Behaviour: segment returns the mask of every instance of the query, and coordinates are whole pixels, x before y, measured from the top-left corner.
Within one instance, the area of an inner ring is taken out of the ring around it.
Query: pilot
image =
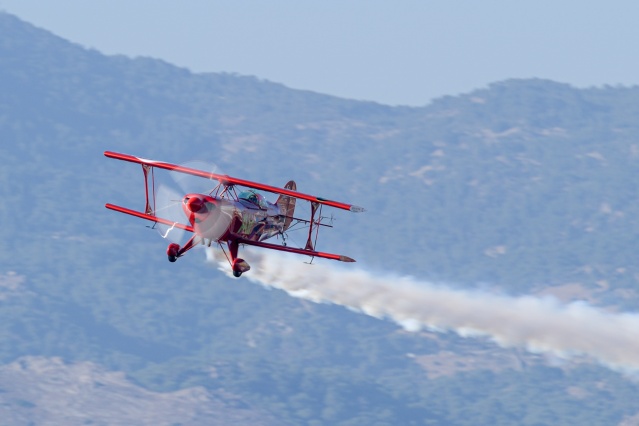
[[[266,208],[264,197],[254,191],[250,190],[252,191],[245,191],[241,193],[240,194],[238,198],[245,200],[263,209]]]

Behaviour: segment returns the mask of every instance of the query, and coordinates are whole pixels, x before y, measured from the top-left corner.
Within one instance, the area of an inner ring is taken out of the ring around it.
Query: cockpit
[[[268,206],[265,197],[253,190],[242,191],[238,196],[239,201],[247,202],[261,209],[267,209]]]

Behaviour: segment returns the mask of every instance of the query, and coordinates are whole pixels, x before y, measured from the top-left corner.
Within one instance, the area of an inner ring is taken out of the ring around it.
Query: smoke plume
[[[292,257],[266,251],[250,252],[244,250],[243,255],[250,264],[252,269],[242,277],[265,286],[281,289],[294,296],[320,303],[331,303],[346,306],[374,317],[393,320],[409,330],[416,331],[423,328],[444,332],[453,331],[464,337],[479,336],[487,337],[504,347],[520,347],[536,353],[550,353],[563,358],[590,357],[611,368],[627,372],[639,371],[639,313],[612,313],[583,302],[562,303],[555,298],[527,296],[513,297],[476,290],[462,290],[408,278],[374,275],[357,268],[343,267],[327,262],[310,267],[302,262],[298,256]],[[216,259],[214,251],[208,251],[209,259],[218,261],[220,269],[230,274],[230,268],[226,260]]]

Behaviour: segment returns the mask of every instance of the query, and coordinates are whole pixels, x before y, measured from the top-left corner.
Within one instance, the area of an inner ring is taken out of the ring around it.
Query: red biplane
[[[213,243],[218,244],[224,251],[223,242],[227,245],[230,256],[227,256],[235,277],[239,277],[251,268],[246,261],[238,257],[239,246],[243,244],[299,254],[348,262],[355,262],[350,257],[317,251],[314,248],[320,226],[331,226],[323,222],[321,213],[322,205],[361,213],[364,208],[297,192],[295,181],[289,181],[284,188],[280,188],[183,166],[145,159],[129,155],[106,151],[104,155],[110,158],[141,164],[145,181],[146,202],[144,212],[137,211],[111,204],[106,204],[107,208],[151,221],[173,229],[178,228],[194,234],[182,247],[173,241],[167,248],[168,261],[173,262],[200,243],[209,246]],[[156,209],[156,194],[154,168],[164,169],[212,180],[218,182],[208,194],[196,193],[188,193],[182,197],[181,206],[188,224],[160,216],[162,209]],[[305,248],[289,247],[286,242],[286,232],[291,226],[298,224],[308,225],[308,234]],[[296,199],[310,202],[310,218],[307,220],[294,217]],[[270,192],[280,195],[275,203],[268,202],[257,190]],[[282,244],[267,243],[265,240],[277,236],[282,238]],[[235,187],[247,188],[238,192]]]

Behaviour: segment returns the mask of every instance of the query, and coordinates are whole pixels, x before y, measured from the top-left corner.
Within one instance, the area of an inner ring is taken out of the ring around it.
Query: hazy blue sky
[[[0,0],[0,8],[65,38],[108,54],[118,53],[156,57],[195,71],[231,72],[254,76],[298,88],[355,99],[372,100],[389,104],[424,105],[435,97],[463,93],[506,78],[540,77],[573,84],[579,87],[639,83],[639,1],[635,0],[536,0],[414,1],[394,0],[324,0],[320,1],[288,0],[186,0],[181,2],[164,0],[75,0],[53,1],[31,0]]]

